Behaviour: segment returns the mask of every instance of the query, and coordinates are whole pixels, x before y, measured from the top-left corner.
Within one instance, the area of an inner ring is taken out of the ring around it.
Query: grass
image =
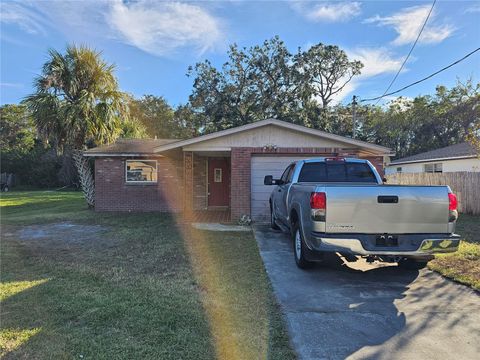
[[[87,210],[79,192],[49,192],[33,191],[2,194],[0,213],[2,225],[0,302],[1,306],[0,356],[7,358],[66,358],[125,359],[136,358],[167,359],[245,359],[253,358],[291,359],[295,356],[290,349],[283,322],[251,233],[220,233],[192,230],[188,227],[176,225],[176,219],[165,214],[100,214]]]
[[[68,221],[91,220],[96,217],[87,207],[80,192],[62,192],[48,191],[34,191],[2,193],[1,198],[0,215],[2,218],[2,224],[15,225],[27,225],[39,223],[44,223],[56,221]]]
[[[461,214],[457,223],[456,232],[462,236],[464,240],[460,244],[459,249],[456,253],[441,255],[437,255],[435,259],[429,263],[429,268],[438,272],[447,277],[464,284],[470,286],[475,289],[480,290],[480,216],[476,216]]]

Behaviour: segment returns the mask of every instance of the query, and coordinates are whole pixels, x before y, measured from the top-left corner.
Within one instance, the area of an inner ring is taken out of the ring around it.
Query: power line
[[[383,94],[382,97],[390,90],[391,86],[393,85],[400,73],[403,69],[405,65],[413,51],[425,27],[427,23],[435,5],[436,1],[437,0],[434,0],[429,12],[420,30],[418,35],[409,52],[401,65],[401,66]],[[377,105],[381,98],[381,97],[380,97],[375,104],[376,105]]]
[[[429,79],[438,74],[459,63],[472,55],[477,52],[480,51],[480,47],[479,47],[469,53],[460,59],[431,74],[428,76],[412,83],[397,90],[393,92],[376,97],[367,99],[363,99],[359,101],[361,102],[372,101],[383,98],[383,97],[393,95],[413,86],[426,80]]]

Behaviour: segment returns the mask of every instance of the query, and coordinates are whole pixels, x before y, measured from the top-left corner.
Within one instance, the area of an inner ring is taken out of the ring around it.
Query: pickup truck
[[[458,248],[460,236],[454,233],[457,217],[457,199],[448,186],[411,186],[386,184],[369,161],[355,158],[328,157],[302,160],[291,163],[285,170],[280,179],[275,179],[270,175],[265,176],[264,185],[276,185],[270,196],[271,227],[289,232],[292,238],[294,255],[297,266],[303,269],[310,267],[314,261],[321,261],[327,252],[341,253],[347,261],[356,261],[360,257],[365,257],[370,262],[376,261],[395,262],[402,267],[412,269],[420,269],[438,253],[454,252]]]

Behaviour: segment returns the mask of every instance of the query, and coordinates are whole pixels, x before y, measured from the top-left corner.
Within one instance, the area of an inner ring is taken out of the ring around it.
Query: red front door
[[[208,158],[208,206],[229,206],[230,190],[230,163],[229,158]]]

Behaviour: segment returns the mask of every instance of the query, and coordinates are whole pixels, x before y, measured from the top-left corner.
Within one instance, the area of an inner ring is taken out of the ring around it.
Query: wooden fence
[[[480,215],[480,172],[451,172],[447,173],[400,173],[387,175],[387,184],[418,185],[448,185],[457,196],[459,203],[459,211],[466,214]]]

